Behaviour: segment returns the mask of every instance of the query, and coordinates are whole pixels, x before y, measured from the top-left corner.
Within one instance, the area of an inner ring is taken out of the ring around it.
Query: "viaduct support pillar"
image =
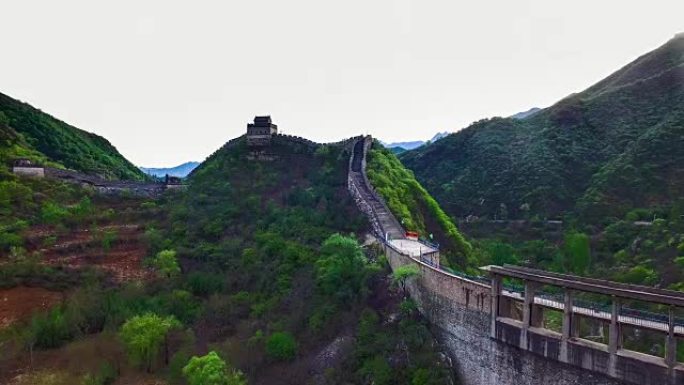
[[[674,368],[677,363],[677,340],[674,333],[675,326],[674,307],[670,306],[669,310],[668,327],[668,334],[666,338],[665,361],[668,367],[668,372],[670,379],[671,383],[675,383],[675,375]]]
[[[532,309],[534,305],[534,300],[536,285],[534,282],[525,281],[524,303],[523,306],[523,322],[521,331],[520,346],[523,350],[528,348],[528,334],[529,328],[531,324],[532,314]]]
[[[619,348],[619,328],[618,319],[620,308],[620,299],[614,296],[612,298],[612,303],[611,322],[609,330],[609,341],[608,350],[610,355],[608,369],[609,375],[615,377],[617,376],[617,352]]]
[[[572,333],[573,321],[572,313],[573,305],[573,296],[570,290],[566,289],[564,295],[564,311],[562,325],[562,335],[560,349],[560,361],[565,363],[569,363],[569,339],[573,337]]]
[[[491,298],[491,329],[490,334],[491,338],[496,338],[496,324],[497,318],[499,314],[499,305],[501,292],[502,280],[501,276],[494,274],[492,276],[491,291],[492,289]]]

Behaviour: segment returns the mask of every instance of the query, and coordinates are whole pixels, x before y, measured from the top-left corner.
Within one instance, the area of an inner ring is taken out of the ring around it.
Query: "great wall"
[[[48,167],[34,163],[24,159],[20,159],[14,162],[12,169],[13,173],[17,175],[41,178],[48,178],[80,185],[84,187],[93,189],[97,192],[103,194],[128,194],[147,197],[156,197],[168,190],[172,190],[181,189],[185,187],[181,182],[179,178],[167,177],[164,182],[151,182],[119,180],[109,180],[96,176],[70,170]]]
[[[349,163],[348,188],[358,207],[368,218],[374,234],[383,247],[392,269],[412,263],[420,269],[419,277],[408,284],[410,293],[421,311],[430,321],[440,341],[447,349],[462,381],[467,385],[615,385],[619,384],[662,385],[684,384],[684,366],[676,360],[676,339],[684,337],[684,320],[675,317],[676,309],[684,307],[684,293],[545,272],[511,266],[483,268],[489,277],[474,277],[456,273],[439,264],[439,251],[415,245],[415,241],[404,239],[404,231],[383,200],[374,190],[365,174],[366,156],[373,140],[369,136],[356,141]],[[633,328],[659,333],[665,346],[663,357],[631,351],[622,346],[622,328]],[[579,324],[583,319],[605,324],[609,332],[607,345],[579,336]],[[638,300],[662,305],[670,309],[660,315],[621,306],[621,301]],[[544,328],[542,322],[544,311],[556,311],[562,315],[562,331],[558,332]],[[578,299],[584,293],[608,296],[611,304],[609,309],[603,309]],[[523,282],[522,290],[505,286],[504,279],[515,279]],[[552,287],[556,289],[553,295],[543,292],[542,287]]]

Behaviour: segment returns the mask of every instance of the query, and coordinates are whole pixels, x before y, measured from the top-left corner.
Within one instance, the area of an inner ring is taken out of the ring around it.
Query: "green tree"
[[[392,280],[394,284],[399,286],[402,290],[403,297],[406,298],[408,295],[406,286],[409,281],[414,278],[420,275],[420,271],[418,267],[413,264],[401,266],[394,270],[392,277]]]
[[[366,271],[367,261],[358,243],[355,239],[338,234],[334,234],[325,241],[321,249],[321,257],[316,263],[316,279],[318,287],[322,294],[334,297],[339,303],[348,303],[356,300],[362,296],[367,276]]]
[[[589,238],[586,234],[577,232],[570,232],[565,235],[563,252],[565,268],[576,274],[581,275],[585,274],[591,262],[591,255]]]
[[[490,258],[492,264],[502,266],[506,264],[519,264],[519,259],[513,246],[510,245],[510,244],[498,241],[488,241],[484,243],[483,247]]]
[[[146,368],[147,372],[151,372],[152,365],[158,354],[160,349],[163,345],[165,349],[165,358],[168,362],[168,349],[167,336],[170,330],[181,326],[179,322],[173,317],[162,317],[153,313],[147,313],[142,315],[132,317],[123,324],[119,334],[125,345],[130,357],[133,362]]]
[[[167,278],[170,278],[179,274],[180,272],[180,268],[177,261],[176,254],[176,250],[161,250],[152,261],[152,266],[157,270],[159,274]]]
[[[295,357],[297,349],[297,344],[293,336],[287,332],[276,332],[269,337],[266,343],[266,351],[268,355],[278,360],[284,361],[293,359]]]
[[[230,370],[226,363],[215,351],[211,351],[206,355],[201,357],[195,356],[190,359],[188,363],[183,369],[183,374],[187,380],[189,385],[243,385],[247,384],[246,380],[241,372],[236,370]]]

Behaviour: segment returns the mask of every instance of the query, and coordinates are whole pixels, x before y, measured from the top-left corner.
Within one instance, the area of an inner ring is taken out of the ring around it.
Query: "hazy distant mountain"
[[[451,133],[446,131],[444,132],[440,132],[434,135],[430,141],[430,142],[434,142],[443,138],[449,135]]]
[[[424,145],[428,141],[415,141],[399,142],[387,143],[381,141],[384,147],[391,149],[401,148],[399,150],[395,150],[396,154],[406,151],[415,149]],[[446,132],[439,132],[432,137],[429,141],[433,142],[443,138],[451,133],[444,131]]]
[[[421,146],[426,142],[424,141],[419,141],[397,142],[387,143],[381,141],[382,144],[387,148],[393,148],[400,147],[404,149],[405,150],[411,150],[417,148]]]
[[[533,115],[542,109],[535,107],[532,108],[526,111],[520,112],[510,116],[510,118],[522,120],[527,118]]]
[[[191,162],[187,162],[177,166],[168,168],[150,168],[140,167],[141,170],[147,174],[158,177],[163,177],[167,174],[171,176],[181,177],[185,177],[201,163],[192,161]]]

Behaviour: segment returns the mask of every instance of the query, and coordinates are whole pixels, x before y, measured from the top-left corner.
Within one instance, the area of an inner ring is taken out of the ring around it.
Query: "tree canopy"
[[[244,385],[247,383],[241,372],[229,369],[227,363],[214,351],[212,351],[202,357],[193,356],[182,370],[183,374],[187,380],[189,385]]]
[[[153,313],[147,313],[142,315],[132,317],[123,324],[119,334],[126,347],[130,357],[133,362],[146,368],[148,372],[152,370],[152,365],[157,356],[162,345],[165,343],[166,337],[170,330],[182,326],[173,316],[163,317]]]

